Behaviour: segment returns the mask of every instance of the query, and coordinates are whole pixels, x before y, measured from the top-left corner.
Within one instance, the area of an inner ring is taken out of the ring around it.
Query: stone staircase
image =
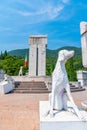
[[[25,82],[21,81],[23,82],[18,81],[18,83],[16,80],[15,84],[14,93],[50,93],[51,91],[50,92],[46,86],[45,82],[43,81],[30,81],[28,82],[29,81]],[[82,87],[76,87],[76,85],[73,85],[71,82],[70,84],[70,88],[71,92],[76,92],[83,91],[86,90]]]
[[[49,93],[50,92],[47,88],[44,82],[40,81],[42,82],[38,81],[37,82],[35,81],[31,81],[29,82],[15,82],[14,94],[15,93]]]
[[[70,84],[70,88],[71,92],[75,92],[84,91],[85,90],[82,86],[80,87],[77,86],[72,84],[71,82]]]

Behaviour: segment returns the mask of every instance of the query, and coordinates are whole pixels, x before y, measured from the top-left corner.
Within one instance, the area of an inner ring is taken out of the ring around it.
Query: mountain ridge
[[[46,52],[46,56],[49,57],[53,57],[57,58],[58,52],[61,50],[65,49],[70,50],[74,50],[75,52],[75,56],[73,57],[77,57],[81,56],[81,48],[79,47],[69,46],[65,46],[54,50],[49,49],[45,49],[48,50]],[[26,54],[29,55],[29,49],[27,48],[25,49],[18,49],[10,51],[8,51],[8,54],[12,56],[23,57],[24,58]]]

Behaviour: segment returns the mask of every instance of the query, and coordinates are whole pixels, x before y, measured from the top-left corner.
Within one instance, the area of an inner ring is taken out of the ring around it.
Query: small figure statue
[[[21,65],[19,72],[19,76],[22,76],[23,74],[22,70],[22,66]]]
[[[83,120],[83,116],[80,113],[80,112],[75,104],[70,91],[70,89],[67,73],[65,68],[65,64],[67,60],[71,58],[74,54],[74,51],[63,50],[59,51],[58,59],[56,65],[56,66],[53,72],[52,77],[52,91],[50,95],[49,94],[50,106],[50,110],[49,112],[51,117],[53,117],[54,108],[55,109],[59,111],[63,110],[67,110],[67,95],[69,99],[72,104],[74,110],[76,115],[77,115],[80,120]]]
[[[4,76],[4,81],[8,81],[8,77],[6,73]]]

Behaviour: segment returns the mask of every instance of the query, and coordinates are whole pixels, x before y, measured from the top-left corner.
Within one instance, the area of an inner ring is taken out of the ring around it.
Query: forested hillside
[[[70,50],[74,50],[75,52],[75,53],[74,57],[69,60],[66,65],[66,67],[68,75],[70,81],[74,81],[78,80],[76,78],[76,71],[79,70],[85,70],[87,69],[83,68],[82,63],[81,48],[73,47],[69,47],[69,46],[67,47],[63,47],[55,50],[51,50],[47,49],[46,62],[46,73],[47,75],[51,75],[54,69],[58,55],[59,50],[65,49]],[[9,52],[6,51],[2,54],[1,52],[0,59],[0,69],[1,69],[5,70],[8,75],[18,75],[20,67],[21,66],[23,66],[23,72],[24,76],[26,74],[28,70],[28,66],[26,67],[24,67],[24,60],[26,53],[28,57],[29,55],[29,50],[27,49],[19,49],[17,50],[13,50]]]
[[[81,56],[81,48],[73,47],[65,46],[67,47],[64,47],[54,50],[47,49],[46,54],[47,52],[47,57],[52,57],[57,58],[58,52],[63,49],[72,50],[76,51],[75,52],[75,57],[77,57]],[[21,57],[25,57],[25,54],[29,55],[29,49],[16,49],[18,50],[13,50],[8,52],[9,55],[14,56]]]

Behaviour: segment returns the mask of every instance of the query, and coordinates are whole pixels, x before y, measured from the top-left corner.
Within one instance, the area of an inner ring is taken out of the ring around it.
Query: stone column
[[[81,70],[77,71],[77,78],[79,84],[80,82],[81,86],[87,86],[87,71],[84,71]]]
[[[30,45],[29,60],[29,76],[45,76],[46,74],[46,50],[47,40],[47,36],[45,35],[37,35],[35,36],[30,36]]]
[[[82,58],[83,66],[86,67],[87,67],[87,22],[81,22],[80,25],[80,30],[81,36],[82,50]]]
[[[38,46],[38,75],[41,76],[45,76],[46,74],[46,48],[47,38],[42,37],[41,40],[40,44]]]
[[[36,76],[36,44],[30,44],[29,55],[29,76]]]

